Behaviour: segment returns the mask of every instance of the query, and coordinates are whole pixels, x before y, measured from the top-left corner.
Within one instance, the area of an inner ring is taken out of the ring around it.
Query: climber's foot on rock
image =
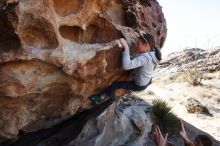
[[[99,105],[109,100],[110,98],[111,100],[111,98],[105,95],[94,95],[90,96],[91,101],[96,105]]]

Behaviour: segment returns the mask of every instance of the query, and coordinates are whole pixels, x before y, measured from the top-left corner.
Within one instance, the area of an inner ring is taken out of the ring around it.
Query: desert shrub
[[[182,74],[184,73],[180,72],[177,72],[177,73],[169,78],[170,82],[177,81],[182,82],[184,79]]]
[[[205,68],[206,64],[206,62],[202,62],[198,60],[201,59],[201,55],[200,52],[198,52],[194,51],[194,52],[189,53],[187,57],[186,56],[185,65],[183,63],[182,65],[183,79],[184,79],[191,85],[196,86],[201,85],[201,82],[203,78],[203,74],[202,69]]]
[[[184,78],[189,84],[194,86],[201,85],[201,82],[203,78],[203,76],[202,72],[197,69],[198,68],[193,67],[193,68],[188,69],[184,71],[183,76]]]
[[[173,134],[177,132],[177,126],[176,122],[177,118],[175,114],[170,110],[173,109],[169,106],[168,106],[167,102],[160,100],[154,100],[153,102],[152,111],[151,111],[153,123],[158,125],[163,133],[171,133]]]

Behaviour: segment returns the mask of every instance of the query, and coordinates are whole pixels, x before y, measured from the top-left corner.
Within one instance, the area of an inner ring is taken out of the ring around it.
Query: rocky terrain
[[[220,69],[220,59],[219,61],[220,53],[220,47],[214,47],[214,48],[206,50],[205,50],[198,48],[190,48],[182,50],[183,51],[174,52],[166,56],[160,64],[158,65],[157,70],[157,74],[160,74],[160,72],[164,72],[169,74],[174,70],[176,70],[175,73],[183,71],[183,69],[191,68],[195,67],[200,71],[208,72],[212,72],[219,71]]]

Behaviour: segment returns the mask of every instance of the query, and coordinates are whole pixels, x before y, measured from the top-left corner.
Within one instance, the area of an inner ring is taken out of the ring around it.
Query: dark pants
[[[105,92],[107,96],[111,97],[114,96],[116,90],[119,89],[125,89],[133,91],[141,91],[147,88],[148,86],[151,82],[150,80],[150,83],[147,85],[143,86],[139,86],[134,83],[134,81],[117,81],[119,82],[114,82],[110,87],[109,86]]]

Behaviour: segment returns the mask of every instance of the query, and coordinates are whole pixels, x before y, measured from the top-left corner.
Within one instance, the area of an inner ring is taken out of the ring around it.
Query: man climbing
[[[119,44],[119,46],[123,46],[124,50],[122,54],[122,68],[125,70],[132,70],[132,80],[128,81],[119,81],[115,82],[109,87],[107,89],[102,95],[95,95],[90,97],[91,100],[96,104],[98,104],[104,101],[109,98],[112,98],[114,95],[116,90],[119,89],[125,89],[133,91],[141,91],[147,88],[148,86],[151,82],[153,74],[153,70],[156,65],[157,64],[158,64],[161,59],[161,54],[160,49],[156,48],[155,39],[153,35],[146,33],[144,33],[140,32],[140,35],[137,40],[136,45],[136,49],[137,55],[135,58],[131,59],[129,49],[129,47],[125,39],[120,39]]]

